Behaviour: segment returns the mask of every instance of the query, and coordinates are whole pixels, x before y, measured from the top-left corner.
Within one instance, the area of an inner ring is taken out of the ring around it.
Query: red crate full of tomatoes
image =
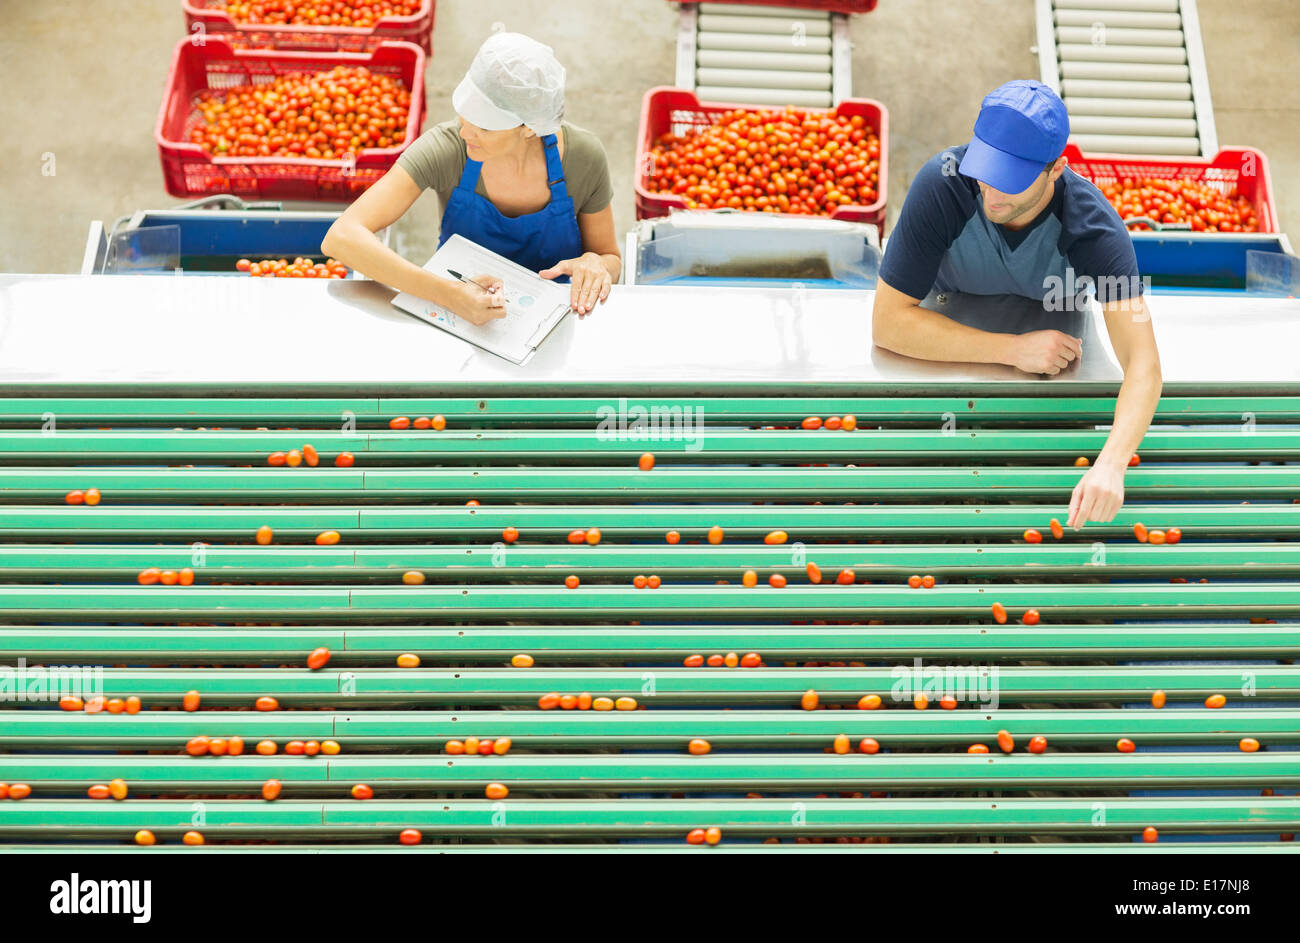
[[[1263,152],[1247,147],[1224,147],[1212,158],[1158,157],[1111,154],[1084,154],[1071,142],[1065,152],[1070,168],[1099,187],[1123,219],[1150,218],[1159,226],[1185,230],[1190,226],[1192,233],[1221,232],[1278,232],[1268,162]],[[1131,229],[1148,230],[1154,228],[1138,222]]]
[[[368,51],[384,41],[403,41],[415,43],[430,55],[435,13],[435,0],[242,0],[181,0],[188,34],[224,39],[237,48],[252,47],[328,51]]]
[[[833,109],[788,106],[774,107],[700,102],[691,91],[665,87],[650,89],[643,100],[635,181],[637,217],[641,219],[666,215],[674,209],[728,209],[794,216],[810,215],[883,226],[885,218],[887,167],[887,112],[881,103],[866,99],[847,99]]]
[[[410,43],[384,43],[369,53],[321,53],[275,50],[235,50],[221,40],[208,38],[200,43],[188,38],[177,44],[155,131],[167,191],[176,197],[227,193],[253,198],[349,201],[384,175],[419,134],[425,111],[423,92],[424,52]]]

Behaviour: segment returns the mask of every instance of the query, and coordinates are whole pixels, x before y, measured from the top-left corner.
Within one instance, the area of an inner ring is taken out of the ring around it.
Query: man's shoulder
[[[1064,191],[1061,203],[1061,220],[1064,239],[1070,240],[1092,238],[1108,235],[1122,235],[1127,238],[1127,230],[1118,213],[1097,186],[1067,166],[1061,178],[1064,184]]]

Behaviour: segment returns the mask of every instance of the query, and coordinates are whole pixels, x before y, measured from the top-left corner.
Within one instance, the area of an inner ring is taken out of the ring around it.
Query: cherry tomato
[[[508,795],[508,789],[503,783],[488,783],[485,789],[485,794],[488,799],[495,800],[500,800],[505,799]]]
[[[815,584],[819,584],[822,580],[822,573],[818,565],[814,562],[809,561],[806,565],[806,571],[809,581]]]
[[[278,709],[279,705],[277,699],[271,696],[261,696],[256,699],[255,704],[256,711],[274,711]]]
[[[841,585],[850,585],[855,582],[856,576],[855,571],[846,567],[838,573],[836,578],[836,582]]]
[[[847,734],[839,734],[834,738],[833,745],[833,749],[834,753],[843,755],[849,753],[851,749],[851,741]]]
[[[454,739],[447,741],[444,745],[444,750],[449,755],[463,755],[466,751],[466,745],[463,741]]]
[[[161,570],[155,567],[151,567],[144,570],[139,573],[137,578],[139,585],[152,585],[159,582],[161,575]]]
[[[683,662],[685,667],[701,667],[704,663],[704,656],[700,654],[693,654],[686,657]]]
[[[859,709],[866,710],[875,710],[880,708],[883,702],[881,697],[876,694],[868,694],[860,698],[857,705]]]
[[[606,697],[595,697],[592,703],[592,709],[596,711],[609,711],[614,709],[615,703],[613,699]]]
[[[913,700],[914,708],[918,710],[927,710],[929,706],[929,698],[923,693],[917,693]]]
[[[615,709],[621,711],[629,711],[637,709],[637,701],[633,698],[629,696],[624,696],[616,699],[614,703]]]
[[[774,588],[784,588],[787,584],[787,580],[785,576],[778,573],[774,573],[769,576],[768,580],[770,585]]]
[[[423,572],[416,570],[403,572],[402,581],[404,585],[420,585],[424,583],[426,578]]]
[[[315,539],[316,544],[321,545],[333,545],[339,543],[341,536],[338,531],[327,531],[317,535]]]
[[[652,470],[655,466],[655,456],[651,453],[643,453],[638,460],[638,466],[641,471],[647,471]]]
[[[177,573],[178,580],[178,584],[184,586],[189,586],[194,584],[195,580],[195,576],[194,571],[190,568],[183,568]]]
[[[1142,836],[1144,843],[1156,843],[1158,840],[1158,830],[1152,826],[1146,826],[1142,832]]]
[[[648,582],[647,577],[643,574],[638,574],[633,579],[633,586],[637,589],[643,589],[647,587]]]
[[[1038,624],[1040,620],[1040,613],[1035,609],[1029,609],[1024,614],[1021,620],[1023,624],[1032,626]]]
[[[1217,709],[1224,707],[1226,703],[1226,697],[1221,694],[1213,694],[1206,698],[1205,703],[1206,708]]]
[[[761,666],[761,658],[758,653],[750,652],[741,657],[739,664],[741,668],[756,668]]]
[[[708,656],[707,663],[708,667],[723,667],[724,663],[724,657],[720,654],[713,654]]]
[[[585,542],[589,545],[594,546],[599,544],[603,535],[600,530],[596,528],[591,528],[586,531],[585,538]]]
[[[857,420],[855,415],[850,414],[842,417],[841,422],[841,429],[845,431],[852,431],[857,428]]]
[[[823,423],[821,418],[817,417],[807,417],[801,421],[801,428],[808,430],[816,430],[821,428]]]
[[[244,750],[244,740],[236,735],[227,739],[227,751],[229,756],[238,756],[243,754]]]
[[[110,795],[109,787],[105,784],[96,784],[90,786],[87,791],[88,797],[97,800],[107,799]]]
[[[576,589],[580,584],[579,578],[575,575],[570,575],[565,578],[564,583],[567,589]]]
[[[287,454],[283,451],[277,451],[270,454],[267,459],[268,464],[274,466],[284,466],[287,461]]]
[[[1050,529],[1054,538],[1058,539],[1062,539],[1064,535],[1063,527],[1057,518],[1052,518],[1049,522]]]
[[[907,582],[908,586],[914,589],[922,587],[922,580],[920,575],[915,575],[915,574],[908,577]]]
[[[712,827],[705,830],[705,842],[709,845],[716,845],[720,842],[722,837],[720,828]]]
[[[729,668],[736,668],[739,664],[739,655],[733,651],[725,655],[723,661],[724,665]]]
[[[271,778],[263,783],[261,789],[261,794],[264,800],[271,801],[277,799],[281,793],[282,789],[282,782]]]
[[[355,462],[355,458],[352,453],[344,451],[335,457],[335,465],[338,467],[352,467]]]
[[[819,703],[819,696],[815,690],[809,689],[802,694],[801,698],[800,705],[803,710],[808,711],[816,710]]]
[[[260,755],[268,756],[273,755],[277,752],[277,745],[273,740],[265,739],[258,742],[255,747],[255,751]]]
[[[200,701],[200,696],[198,691],[194,690],[190,690],[185,693],[183,697],[182,704],[183,710],[188,711],[195,711],[199,709]]]
[[[722,543],[724,536],[723,528],[716,525],[709,529],[707,533],[707,539],[710,544],[716,545]]]
[[[1007,613],[1005,608],[1001,603],[995,602],[991,607],[994,620],[999,624],[1005,624],[1007,620]]]
[[[1253,737],[1242,738],[1239,742],[1239,749],[1243,752],[1257,752],[1261,746],[1259,741]]]
[[[418,845],[422,840],[422,835],[420,831],[416,829],[411,828],[402,830],[399,834],[399,842],[404,845]]]
[[[272,542],[273,536],[273,531],[271,527],[267,525],[262,525],[258,530],[255,537],[256,541],[259,545],[268,545]]]
[[[1165,543],[1170,544],[1177,544],[1181,539],[1182,533],[1180,528],[1176,527],[1171,527],[1165,533]]]
[[[292,740],[285,744],[284,752],[288,755],[300,756],[305,754],[305,743],[300,740]]]
[[[764,540],[765,544],[772,545],[784,544],[788,538],[787,532],[780,530],[776,530],[765,535]]]
[[[1156,690],[1151,697],[1151,703],[1153,708],[1159,709],[1164,707],[1166,703],[1166,693],[1162,690]]]
[[[1076,458],[1074,463],[1076,467],[1088,467],[1090,464],[1089,458],[1082,456]]]
[[[185,845],[194,846],[204,845],[205,840],[202,834],[195,830],[185,831],[182,837],[182,841]]]
[[[16,783],[9,786],[8,794],[8,798],[15,800],[21,800],[29,797],[32,793],[32,789],[30,785],[21,783]]]
[[[309,443],[303,445],[301,449],[301,455],[306,464],[311,467],[316,467],[319,463],[319,455],[314,446]]]
[[[1136,538],[1139,542],[1146,543],[1148,540],[1148,531],[1144,524],[1138,522],[1133,525],[1133,531]]]
[[[680,533],[676,531],[670,531],[666,533],[665,538],[667,543],[674,545],[679,543],[681,539]]]
[[[559,707],[561,699],[561,695],[557,693],[550,693],[540,696],[538,702],[538,707],[543,710],[549,710]]]
[[[522,668],[533,667],[534,663],[534,658],[530,654],[523,653],[512,656],[511,663],[512,667]]]
[[[701,828],[697,828],[688,832],[686,840],[689,844],[693,844],[697,845],[704,844],[705,840],[705,830]]]
[[[1040,754],[1045,753],[1047,746],[1047,740],[1045,736],[1038,735],[1031,738],[1027,746],[1028,752],[1035,754]]]
[[[706,740],[697,738],[689,741],[688,748],[689,753],[693,755],[705,755],[711,751],[711,744]]]
[[[440,415],[435,415],[431,421],[432,428],[436,431],[443,431],[446,427],[447,422],[444,416]]]
[[[70,505],[82,505],[85,501],[85,492],[81,490],[73,490],[65,495],[65,502]]]
[[[502,530],[502,538],[505,543],[513,543],[518,539],[519,533],[518,529],[513,526],[508,526]]]
[[[975,743],[968,746],[967,750],[968,754],[986,754],[990,752],[988,746],[982,743]]]
[[[431,427],[432,423],[430,418],[421,416],[412,420],[411,427],[420,430],[425,430]]]
[[[306,660],[306,666],[312,670],[317,670],[323,667],[329,662],[331,655],[329,648],[325,647],[318,647],[310,652]]]
[[[931,575],[928,574],[921,577],[921,588],[933,588],[935,584],[935,578]]]
[[[943,710],[955,710],[958,705],[957,699],[953,695],[945,694],[940,699],[940,705]]]
[[[228,744],[224,738],[212,738],[209,742],[208,747],[209,753],[214,756],[222,756],[226,755]]]
[[[1121,738],[1117,741],[1116,746],[1117,750],[1122,753],[1130,753],[1135,752],[1136,748],[1134,741],[1128,738]]]
[[[577,708],[577,699],[576,695],[570,694],[562,694],[559,705],[562,710],[572,710]]]
[[[404,653],[397,656],[396,663],[399,668],[414,668],[419,667],[421,661],[418,655],[411,653]]]
[[[303,458],[302,454],[299,450],[295,449],[286,453],[286,464],[290,467],[298,467],[302,462]]]
[[[1140,459],[1139,455],[1135,453],[1131,457],[1128,462],[1128,467],[1137,467],[1140,463]]]
[[[1004,729],[997,732],[997,742],[1000,750],[1004,753],[1010,754],[1014,749],[1015,744],[1014,739],[1010,733]]]
[[[1027,543],[1041,543],[1043,539],[1041,532],[1032,528],[1024,531],[1023,538]]]
[[[498,738],[493,743],[492,751],[494,755],[502,756],[508,753],[512,745],[512,740],[509,738]]]
[[[1153,529],[1148,532],[1148,543],[1155,545],[1160,545],[1165,543],[1165,534],[1163,530]]]
[[[659,588],[662,584],[661,578],[659,576],[651,574],[647,579],[647,587],[653,590]]]
[[[570,532],[567,539],[570,544],[581,544],[585,542],[586,538],[586,533],[585,529],[577,529]]]
[[[95,506],[99,504],[101,500],[101,492],[96,488],[91,487],[85,491],[84,500],[86,505]]]
[[[355,784],[350,791],[352,798],[359,800],[367,800],[373,798],[374,793],[372,788],[365,784]]]
[[[858,747],[859,751],[865,754],[875,754],[879,752],[880,748],[880,744],[873,738],[868,737],[862,739],[859,743]]]
[[[395,417],[389,421],[389,428],[395,430],[405,430],[409,428],[411,424],[411,421],[409,417],[402,416],[400,417]]]
[[[59,703],[60,709],[67,711],[81,711],[85,706],[82,698],[74,695],[65,695],[60,698]]]
[[[142,846],[153,846],[156,842],[156,838],[153,832],[149,830],[143,829],[137,831],[134,836],[135,843]]]

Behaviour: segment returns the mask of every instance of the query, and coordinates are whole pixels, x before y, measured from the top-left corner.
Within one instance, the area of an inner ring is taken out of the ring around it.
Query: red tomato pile
[[[682,135],[662,134],[650,152],[655,165],[647,185],[653,193],[682,195],[690,209],[731,208],[756,211],[828,216],[841,205],[870,205],[877,201],[880,149],[879,138],[863,117],[811,113],[790,107],[783,110],[730,110],[719,115],[716,124]]]
[[[1194,180],[1182,179],[1126,178],[1099,188],[1123,219],[1148,217],[1162,224],[1190,224],[1193,231],[1253,232],[1258,230],[1258,224],[1252,205],[1243,197],[1235,195],[1235,187],[1228,196],[1220,190]],[[1137,224],[1133,229],[1150,230],[1149,225]]]
[[[372,72],[364,67],[337,66],[326,72],[285,74],[266,84],[242,86],[201,100],[197,106],[202,121],[190,132],[190,141],[211,155],[231,157],[279,156],[338,159],[366,148],[391,148],[404,141],[411,96],[399,79]]]
[[[239,259],[236,264],[236,269],[256,277],[286,277],[331,278],[343,279],[347,277],[348,271],[346,267],[332,258],[323,263],[313,263],[309,258],[297,257],[290,263],[285,259],[266,259],[253,262],[247,259]]]
[[[387,16],[412,16],[419,12],[421,5],[420,0],[256,0],[252,2],[237,0],[217,0],[210,6],[215,9],[224,9],[236,23],[273,24],[288,24],[318,26],[369,27]]]

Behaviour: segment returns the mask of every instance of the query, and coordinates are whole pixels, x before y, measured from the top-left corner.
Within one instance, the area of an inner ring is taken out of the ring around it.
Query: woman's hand
[[[476,325],[483,325],[493,320],[505,317],[506,313],[503,282],[499,279],[489,275],[478,275],[468,283],[458,282],[459,290],[456,303],[449,306],[454,313]]]
[[[597,302],[604,302],[608,297],[612,281],[611,275],[601,256],[592,252],[588,252],[577,258],[562,261],[551,267],[539,272],[540,277],[550,279],[563,275],[569,275],[571,279],[571,295],[570,306],[581,316],[591,312]]]
[[[1077,531],[1088,521],[1110,522],[1124,503],[1124,466],[1098,464],[1089,468],[1073,491],[1070,503],[1067,525]]]

